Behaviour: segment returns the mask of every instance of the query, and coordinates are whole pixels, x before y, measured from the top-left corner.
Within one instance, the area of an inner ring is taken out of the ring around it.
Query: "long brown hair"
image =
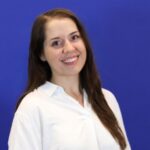
[[[122,131],[114,114],[108,105],[102,92],[101,88],[101,84],[96,68],[93,57],[92,50],[85,31],[82,25],[78,19],[73,13],[68,10],[64,9],[55,9],[47,12],[37,17],[34,23],[32,28],[30,44],[29,51],[28,74],[28,80],[27,87],[24,93],[20,99],[17,104],[17,109],[19,105],[24,96],[46,82],[46,81],[51,79],[52,74],[51,69],[47,62],[45,62],[41,61],[40,57],[42,53],[44,40],[45,40],[45,25],[50,19],[57,18],[69,18],[73,20],[77,26],[86,47],[87,54],[87,58],[84,66],[81,72],[80,73],[80,87],[85,89],[86,92],[93,109],[103,124],[109,131],[114,138],[119,144],[121,149],[124,150],[126,146],[126,143],[124,135]]]

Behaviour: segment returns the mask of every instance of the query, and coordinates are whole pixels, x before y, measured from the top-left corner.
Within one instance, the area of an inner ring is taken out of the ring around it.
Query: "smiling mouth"
[[[63,60],[60,60],[64,63],[70,65],[70,64],[74,64],[76,61],[77,63],[77,61],[79,57],[79,55],[76,56],[67,58]]]

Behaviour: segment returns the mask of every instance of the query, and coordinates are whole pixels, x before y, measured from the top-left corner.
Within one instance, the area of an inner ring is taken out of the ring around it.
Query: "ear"
[[[45,62],[46,60],[46,59],[44,55],[43,53],[40,57],[41,61]]]

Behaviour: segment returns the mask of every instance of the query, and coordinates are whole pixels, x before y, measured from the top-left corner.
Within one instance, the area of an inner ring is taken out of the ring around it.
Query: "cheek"
[[[45,50],[45,56],[47,60],[47,61],[51,61],[57,59],[59,55],[58,51],[49,49]]]
[[[81,47],[83,58],[84,56],[86,60],[86,58],[87,52],[85,47],[86,46],[82,45],[82,49]]]
[[[83,41],[80,43],[80,46],[83,53],[86,53],[86,47]]]
[[[84,57],[84,65],[85,63],[87,59],[86,49],[83,57]]]
[[[86,62],[87,58],[87,51],[85,47],[84,48],[84,64]]]
[[[55,52],[51,52],[47,53],[46,57],[47,61],[51,67],[52,64],[53,66],[59,63],[60,63],[60,56],[61,56],[59,51]]]

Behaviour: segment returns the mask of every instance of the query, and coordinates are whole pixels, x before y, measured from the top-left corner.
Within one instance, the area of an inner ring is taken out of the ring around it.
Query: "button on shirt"
[[[119,150],[120,148],[118,144],[114,139],[107,129],[106,129],[93,110],[88,100],[87,94],[84,90],[84,107],[79,104],[77,100],[67,94],[62,87],[58,86],[47,81],[47,82],[24,97],[14,117],[8,142],[9,150]],[[124,127],[120,110],[117,102],[113,94],[109,91],[105,89],[101,89],[110,107],[113,111],[126,137],[127,146],[126,150],[130,150],[130,146],[126,135]]]

